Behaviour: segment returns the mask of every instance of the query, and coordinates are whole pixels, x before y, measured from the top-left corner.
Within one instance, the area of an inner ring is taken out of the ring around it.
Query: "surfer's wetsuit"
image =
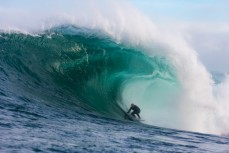
[[[127,113],[128,113],[132,110],[134,111],[130,114],[134,117],[135,117],[135,113],[139,118],[140,120],[140,114],[139,116],[140,111],[141,111],[139,107],[133,104],[132,104],[130,108]]]

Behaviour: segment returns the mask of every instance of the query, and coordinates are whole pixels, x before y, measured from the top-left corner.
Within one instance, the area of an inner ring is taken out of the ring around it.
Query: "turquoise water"
[[[217,152],[227,152],[229,149],[228,145],[229,141],[228,137],[223,137],[205,134],[195,133],[158,127],[148,120],[149,113],[152,105],[160,112],[171,106],[171,102],[176,95],[181,90],[180,84],[177,78],[175,69],[167,57],[159,55],[151,56],[147,55],[142,47],[134,47],[130,44],[117,42],[102,32],[88,29],[71,26],[62,26],[32,35],[28,35],[20,33],[6,33],[2,32],[0,38],[0,107],[0,128],[1,132],[0,149],[4,152],[105,152]],[[142,111],[142,117],[146,122],[140,123],[133,122],[124,119],[124,113],[128,108],[132,100],[140,104]],[[149,103],[153,99],[158,102],[153,103]]]

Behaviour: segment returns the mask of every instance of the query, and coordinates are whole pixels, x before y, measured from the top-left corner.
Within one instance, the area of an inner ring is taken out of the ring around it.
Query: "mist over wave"
[[[51,69],[54,74],[69,88],[75,90],[74,85],[79,86],[79,82],[83,82],[79,92],[78,98],[84,100],[87,95],[93,95],[87,99],[87,104],[94,108],[99,112],[119,117],[119,111],[112,111],[117,108],[115,105],[109,106],[111,102],[120,105],[124,110],[133,102],[142,107],[142,115],[145,123],[155,125],[198,132],[218,134],[228,134],[229,125],[228,84],[228,76],[222,82],[215,84],[210,73],[206,69],[198,58],[197,54],[181,36],[168,31],[164,32],[161,28],[156,26],[150,19],[127,2],[86,1],[78,5],[78,1],[68,1],[73,7],[69,8],[49,6],[50,8],[41,9],[39,4],[32,10],[33,14],[29,13],[34,6],[41,3],[40,1],[36,1],[31,8],[21,10],[15,6],[1,6],[0,16],[1,42],[1,50],[7,54],[16,46],[12,45],[9,49],[9,42],[18,43],[21,41],[25,48],[32,44],[37,51],[29,54],[36,58],[30,62],[47,61],[50,63],[44,65],[48,67],[47,71]],[[34,79],[42,70],[42,65],[30,74]],[[54,3],[62,4],[64,2],[58,1],[41,1],[45,4]],[[23,51],[23,49],[16,49],[13,55],[18,56],[18,50]],[[25,62],[24,67],[28,68],[29,62]],[[72,25],[65,28],[61,27],[64,25]],[[101,102],[99,105],[91,102]],[[23,16],[28,22],[20,18]],[[37,80],[42,80],[39,75]],[[51,56],[55,52],[56,57]],[[43,53],[38,51],[43,49]],[[60,52],[62,56],[57,56]],[[28,60],[23,56],[23,60]],[[48,72],[43,72],[46,76]],[[96,65],[97,67],[90,67]]]

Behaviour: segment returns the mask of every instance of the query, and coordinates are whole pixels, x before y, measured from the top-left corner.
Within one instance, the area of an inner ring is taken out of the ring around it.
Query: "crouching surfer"
[[[141,111],[139,107],[137,105],[131,104],[131,106],[128,111],[127,113],[129,113],[132,109],[132,111],[131,115],[135,118],[136,118],[135,115],[137,115],[139,119],[141,119],[139,113],[140,115],[140,111]]]

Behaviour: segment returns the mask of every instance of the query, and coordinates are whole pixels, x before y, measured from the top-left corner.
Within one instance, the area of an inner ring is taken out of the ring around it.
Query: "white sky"
[[[223,72],[229,72],[229,8],[229,0],[141,0],[135,0],[131,2],[137,7],[147,14],[152,20],[160,25],[164,26],[168,26],[169,29],[179,31],[184,34],[184,36],[192,47],[199,53],[199,57],[202,62],[210,71]]]
[[[168,27],[169,30],[179,31],[184,34],[184,36],[192,47],[198,52],[200,59],[203,63],[210,71],[225,72],[229,72],[229,13],[229,0],[127,0],[131,3],[146,14],[152,21],[160,26]],[[81,5],[80,0],[70,0],[63,2],[65,0],[41,0],[37,1],[31,0],[0,0],[0,14],[4,7],[13,11],[15,8],[23,10],[25,8],[28,10],[34,10],[42,8],[44,10],[53,10],[68,11],[74,9],[74,5],[71,5],[72,3],[76,5]],[[7,20],[6,16],[3,20]],[[3,24],[0,19],[0,24]],[[84,6],[81,7],[83,10]]]

